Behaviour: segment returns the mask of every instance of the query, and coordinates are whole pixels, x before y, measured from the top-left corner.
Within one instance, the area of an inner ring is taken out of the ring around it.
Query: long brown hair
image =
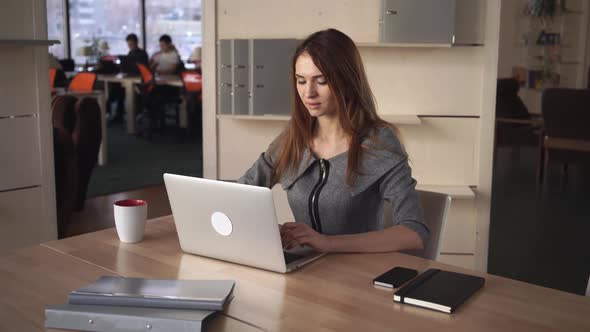
[[[363,153],[362,140],[378,127],[388,126],[397,132],[390,124],[379,118],[376,111],[375,100],[368,82],[360,54],[353,41],[345,34],[335,29],[328,29],[313,33],[298,46],[292,58],[292,74],[294,79],[296,61],[300,55],[306,52],[310,55],[314,63],[324,76],[330,89],[336,98],[338,115],[340,124],[344,131],[351,139],[348,154],[348,160],[346,172],[346,184],[351,186],[359,172],[359,162]],[[288,170],[296,170],[303,156],[303,151],[312,143],[313,133],[317,120],[310,115],[297,92],[296,80],[292,79],[293,102],[290,122],[282,134],[279,142],[280,152],[274,175],[274,182],[278,181]]]

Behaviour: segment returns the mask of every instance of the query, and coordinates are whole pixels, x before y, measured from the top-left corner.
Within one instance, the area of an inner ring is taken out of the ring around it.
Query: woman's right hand
[[[299,222],[288,222],[280,225],[280,231],[283,248],[288,250],[294,248],[302,246],[309,246],[314,250],[320,252],[330,252],[330,237],[319,233],[305,223]]]

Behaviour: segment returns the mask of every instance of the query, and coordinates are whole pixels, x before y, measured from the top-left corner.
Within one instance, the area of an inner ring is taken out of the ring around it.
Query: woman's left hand
[[[305,245],[310,247],[314,250],[320,252],[330,252],[330,240],[328,236],[321,234],[317,232],[306,224],[301,222],[288,222],[283,224],[280,228],[281,240],[285,249],[291,249],[298,246],[303,246]]]

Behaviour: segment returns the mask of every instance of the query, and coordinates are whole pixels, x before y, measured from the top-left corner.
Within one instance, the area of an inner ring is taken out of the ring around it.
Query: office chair
[[[148,110],[149,118],[148,125],[141,125],[136,127],[142,128],[146,126],[148,139],[151,137],[151,132],[155,129],[164,128],[166,123],[166,105],[173,105],[175,114],[173,116],[176,120],[177,125],[179,125],[179,109],[181,101],[176,94],[176,88],[168,86],[155,84],[154,75],[148,67],[140,63],[136,63],[137,67],[140,73],[142,80],[142,84],[139,86],[142,99],[144,105]],[[141,130],[137,132],[141,135]]]
[[[409,250],[403,252],[411,255],[433,260],[437,261],[440,257],[440,253],[441,243],[440,239],[443,235],[452,200],[449,195],[425,191],[418,191],[421,203],[424,213],[424,220],[430,231],[430,237],[423,250]],[[384,208],[384,217],[387,222],[391,220],[391,205],[386,204]]]
[[[146,65],[139,63],[134,63],[140,75],[142,83],[136,86],[137,92],[140,98],[140,111],[136,119],[132,120],[137,122],[136,124],[136,134],[141,135],[146,134],[148,138],[151,138],[152,133],[157,116],[154,104],[153,96],[151,93],[154,88],[154,77],[150,69]],[[147,111],[147,117],[144,111],[145,108]]]
[[[54,87],[57,70],[56,68],[51,68],[50,67],[49,72],[50,88],[53,89]]]
[[[77,98],[72,96],[55,96],[52,101],[53,142],[54,158],[55,186],[55,191],[58,238],[64,238],[74,210],[76,205],[77,200],[79,175],[78,177],[78,160],[73,141],[72,134],[76,120],[75,109],[77,102]]]
[[[94,86],[97,76],[95,73],[86,72],[82,72],[75,75],[68,87],[68,91],[85,92],[89,92],[93,91]]]
[[[72,59],[61,59],[63,60],[58,60],[58,61],[62,67],[63,71],[67,72],[71,72],[75,70],[75,61]]]
[[[545,131],[540,152],[538,169],[540,169],[539,182],[542,187],[550,162],[562,162],[563,170],[562,175],[566,174],[568,164],[582,162],[590,164],[590,131],[588,127],[590,120],[590,91],[583,89],[575,89],[553,88],[544,91],[542,97],[542,112]]]
[[[72,137],[78,160],[78,172],[79,176],[77,200],[75,208],[77,212],[83,209],[88,186],[93,169],[97,164],[100,145],[102,141],[101,120],[100,106],[95,98],[83,98],[76,104],[75,111],[76,120],[73,128]]]
[[[142,89],[145,89],[146,92],[150,92],[153,89],[154,83],[153,84],[154,77],[150,69],[145,65],[140,63],[136,63],[136,65],[140,74],[142,81]]]
[[[184,88],[186,92],[193,92],[197,93],[201,92],[202,88],[202,78],[200,74],[196,72],[187,71],[183,71],[181,74],[182,79]]]
[[[194,129],[196,133],[200,134],[202,130],[202,75],[194,71],[183,71],[181,74],[183,84],[185,101],[189,123],[189,133]]]
[[[517,80],[513,78],[497,79],[496,112],[495,143],[494,147],[509,146],[516,149],[517,153],[521,146],[527,146],[538,147],[540,143],[540,139],[542,120],[538,118],[534,118],[529,114],[528,110],[518,94],[520,88]]]

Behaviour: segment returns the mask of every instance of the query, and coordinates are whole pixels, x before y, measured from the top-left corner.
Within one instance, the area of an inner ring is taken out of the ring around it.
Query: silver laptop
[[[283,273],[292,271],[324,255],[307,248],[283,251],[272,193],[268,188],[170,174],[164,174],[164,179],[182,251],[186,252]]]

